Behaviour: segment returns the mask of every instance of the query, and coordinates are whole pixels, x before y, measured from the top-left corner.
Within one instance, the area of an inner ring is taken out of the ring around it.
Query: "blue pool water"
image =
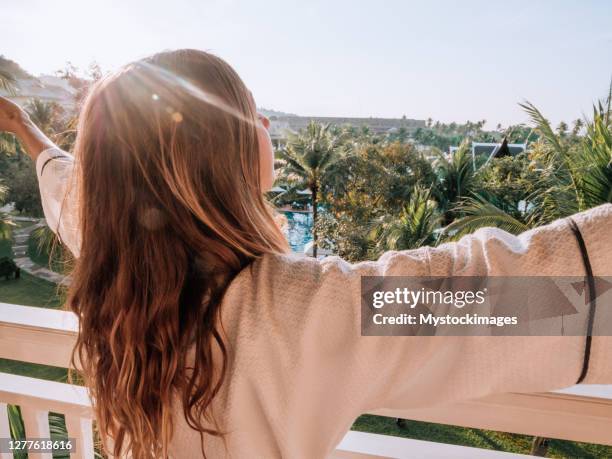
[[[302,253],[306,244],[312,240],[312,214],[306,213],[283,211],[282,213],[287,217],[287,227],[285,231],[291,248],[295,252]]]

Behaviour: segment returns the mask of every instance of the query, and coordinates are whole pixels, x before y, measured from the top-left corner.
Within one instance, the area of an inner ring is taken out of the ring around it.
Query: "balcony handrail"
[[[72,350],[75,346],[78,329],[78,322],[76,317],[72,312],[4,303],[0,303],[0,357],[20,361],[55,366],[65,368],[69,366]]]
[[[0,400],[4,403],[21,406],[40,407],[45,407],[45,410],[65,414],[69,414],[86,418],[93,418],[93,411],[90,400],[85,387],[12,374],[0,373]]]
[[[519,393],[497,394],[483,398],[424,408],[406,410],[384,409],[375,411],[370,414],[447,424],[594,443],[612,445],[612,385],[580,385],[552,392],[523,394]],[[0,358],[5,358],[64,367],[68,365],[78,328],[76,318],[71,312],[0,303]],[[3,394],[0,389],[0,400]]]

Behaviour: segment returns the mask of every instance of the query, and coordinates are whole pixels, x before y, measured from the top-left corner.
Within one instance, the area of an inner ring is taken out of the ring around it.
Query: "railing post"
[[[71,459],[94,459],[93,424],[92,419],[84,418],[66,414],[65,417],[68,437],[76,439],[76,450],[75,454],[71,455]]]
[[[40,410],[24,406],[21,406],[21,413],[25,428],[26,438],[50,438],[50,432],[48,415],[48,411]],[[31,452],[27,455],[29,459],[52,459],[52,453],[37,453]]]
[[[11,438],[10,431],[8,416],[7,405],[6,403],[0,403],[0,438]],[[0,452],[0,459],[13,459],[12,453],[4,452],[5,453]]]

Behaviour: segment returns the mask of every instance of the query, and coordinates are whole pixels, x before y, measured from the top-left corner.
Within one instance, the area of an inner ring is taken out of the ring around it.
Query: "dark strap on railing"
[[[582,369],[576,384],[582,383],[586,377],[588,372],[589,366],[592,343],[592,336],[596,305],[596,299],[595,282],[589,257],[584,239],[575,221],[571,217],[568,219],[570,228],[577,240],[581,254],[586,273],[586,280],[588,287],[589,308],[584,357]]]

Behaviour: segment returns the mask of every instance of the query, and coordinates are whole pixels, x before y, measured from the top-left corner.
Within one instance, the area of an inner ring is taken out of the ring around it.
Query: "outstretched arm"
[[[54,231],[74,256],[78,256],[80,244],[76,200],[76,188],[72,180],[74,160],[72,155],[61,150],[34,124],[27,113],[15,103],[0,96],[0,130],[15,134],[23,144],[28,155],[32,158],[36,165],[36,171],[40,189],[42,205],[48,226]]]
[[[320,262],[299,257],[266,257],[255,263],[255,283],[231,285],[225,297],[228,304],[241,304],[240,312],[256,322],[245,322],[245,330],[260,329],[260,338],[245,332],[246,340],[260,339],[267,349],[277,348],[282,367],[294,372],[287,385],[298,398],[292,403],[299,404],[302,419],[316,419],[320,428],[334,429],[337,419],[330,416],[330,424],[323,424],[318,414],[323,409],[352,420],[361,413],[382,408],[411,409],[511,392],[542,392],[572,386],[581,379],[587,353],[586,336],[361,336],[361,276],[453,277],[458,276],[585,276],[585,268],[577,240],[567,220],[558,221],[516,236],[495,228],[482,229],[456,242],[435,247],[387,253],[377,261],[351,265],[333,256]],[[594,276],[612,275],[612,203],[572,216],[586,243]],[[599,299],[590,351],[585,383],[612,384],[612,337],[603,336],[612,320],[609,295]],[[236,345],[246,356],[244,361],[257,361],[262,349],[250,342],[245,346]],[[282,346],[271,341],[278,336],[282,336]],[[237,279],[248,282],[248,275]],[[249,298],[244,292],[256,292]]]
[[[5,131],[15,134],[23,144],[28,155],[35,161],[40,153],[45,150],[56,146],[32,121],[26,111],[18,105],[6,98],[0,96],[0,131]]]

